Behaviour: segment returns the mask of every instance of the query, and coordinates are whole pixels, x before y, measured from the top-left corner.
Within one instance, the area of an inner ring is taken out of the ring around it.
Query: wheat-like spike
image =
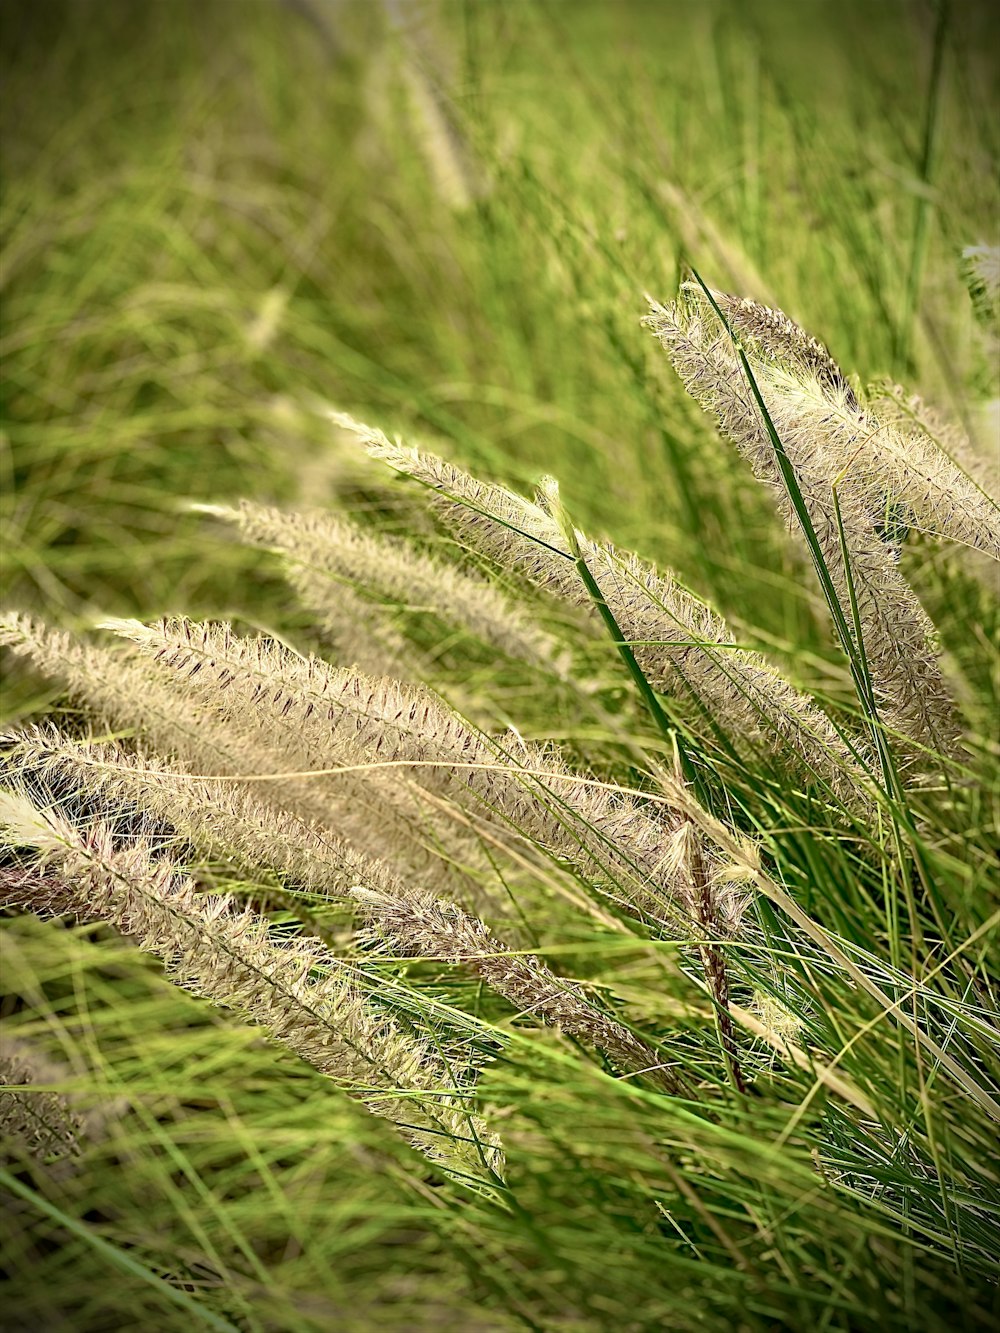
[[[864,649],[886,723],[919,752],[925,747],[945,756],[957,752],[960,728],[935,653],[933,626],[898,570],[854,485],[839,475],[824,453],[824,437],[837,431],[836,413],[822,384],[802,373],[795,375],[773,365],[756,361],[752,367],[772,419],[793,468],[841,604],[850,618],[850,579],[858,604]],[[646,321],[666,349],[689,393],[718,419],[720,427],[750,463],[758,479],[772,488],[785,522],[794,529],[797,522],[779,470],[774,449],[729,337],[701,293],[685,288],[677,302],[668,307],[656,305]],[[835,487],[843,528],[843,539],[834,504]]]
[[[717,942],[717,937],[724,932],[724,922],[719,910],[720,895],[718,886],[713,881],[712,858],[708,841],[693,819],[687,817],[676,831],[674,852],[677,874],[684,877],[688,885],[688,897],[693,902],[704,937],[699,946],[709,990],[715,1002],[719,1035],[734,1084],[739,1091],[745,1091],[729,1000],[729,981],[724,954]]]
[[[826,348],[778,310],[769,309],[749,300],[713,291],[714,300],[752,358],[771,366],[780,385],[779,394],[798,399],[797,412],[808,421],[810,413],[832,476],[849,481],[877,526],[897,509],[899,521],[934,536],[973,546],[1000,560],[1000,508],[970,474],[933,441],[912,431],[901,432],[871,409],[864,410],[847,379]]]
[[[373,1010],[357,991],[346,968],[309,937],[279,942],[269,932],[267,919],[221,895],[199,894],[193,882],[140,838],[118,847],[111,824],[95,819],[78,828],[56,809],[41,807],[23,787],[0,791],[0,822],[12,847],[32,847],[37,859],[19,871],[6,869],[2,884],[4,904],[44,915],[69,914],[81,920],[105,920],[161,960],[176,983],[267,1028],[274,1040],[291,1049],[377,1114],[394,1122],[405,1138],[448,1172],[471,1183],[494,1183],[501,1177],[500,1145],[476,1115],[464,1109],[446,1069],[427,1047],[401,1031],[391,1019]]]
[[[254,543],[278,550],[286,559],[288,577],[308,607],[329,623],[335,623],[339,614],[340,593],[344,579],[367,598],[376,597],[396,606],[431,612],[510,657],[553,670],[560,653],[555,641],[536,627],[495,586],[419,551],[413,544],[399,537],[369,534],[341,518],[319,511],[285,512],[243,500],[238,509],[215,511],[237,525],[241,535]]]
[[[448,822],[436,820],[410,798],[406,785],[372,772],[342,774],[331,780],[301,776],[309,770],[329,766],[302,744],[299,734],[280,724],[265,732],[239,708],[220,717],[174,678],[154,669],[142,655],[79,641],[17,612],[0,618],[0,641],[31,661],[40,672],[64,681],[72,694],[84,700],[114,727],[138,727],[157,750],[178,755],[191,769],[254,779],[266,774],[268,781],[250,783],[251,796],[322,827],[333,827],[358,846],[398,858],[406,871],[420,873],[433,864],[465,892],[470,886],[460,868],[476,857],[468,844]],[[443,841],[450,857],[442,862],[436,852]],[[209,704],[216,703],[215,692],[210,693]],[[364,757],[354,752],[354,762]]]
[[[200,626],[178,619],[147,627],[136,621],[108,621],[108,627],[134,641],[167,669],[182,674],[186,688],[214,709],[218,721],[251,711],[261,728],[294,723],[295,733],[316,757],[317,765],[331,767],[350,761],[360,748],[372,761],[412,766],[413,780],[464,803],[582,866],[625,907],[676,929],[689,909],[663,874],[666,851],[678,817],[669,811],[658,816],[631,797],[586,784],[550,754],[515,737],[507,746],[474,730],[430,691],[331,667],[315,658],[303,659],[269,640],[238,638],[228,626]]]
[[[54,1152],[83,1150],[87,1144],[107,1138],[112,1122],[116,1121],[128,1110],[128,1098],[121,1096],[103,1096],[97,1103],[71,1087],[65,1091],[41,1093],[35,1090],[35,1084],[70,1084],[77,1072],[67,1064],[50,1056],[31,1036],[0,1031],[0,1082],[15,1085],[10,1091],[22,1104],[19,1113],[0,1096],[4,1111],[0,1113],[0,1122],[13,1127],[10,1120],[4,1120],[4,1113],[9,1106],[12,1116],[23,1113],[25,1127],[37,1119],[39,1134],[35,1144],[45,1152],[46,1126],[52,1131],[51,1146]],[[27,1089],[22,1093],[17,1092],[18,1086]]]
[[[865,765],[869,758],[866,745],[854,737],[848,744],[821,709],[787,681],[761,654],[738,647],[731,629],[715,611],[671,576],[606,543],[597,543],[579,534],[582,554],[652,686],[665,692],[696,695],[714,718],[738,740],[766,747],[810,778],[824,783],[844,806],[862,818],[871,818],[874,805]],[[465,544],[560,599],[590,610],[590,597],[566,552],[560,526],[544,509],[502,486],[483,483],[442,459],[389,441],[383,433],[340,414],[332,414],[338,425],[357,433],[372,454],[432,489],[439,514]]]
[[[0,746],[7,769],[26,775],[36,772],[72,782],[86,799],[114,807],[132,806],[163,819],[193,843],[233,856],[250,872],[264,864],[308,891],[330,898],[340,896],[359,883],[379,892],[400,895],[411,877],[433,873],[436,883],[461,890],[463,899],[494,905],[487,892],[465,875],[442,864],[439,848],[429,847],[416,870],[411,863],[419,858],[403,854],[388,835],[387,827],[361,809],[352,820],[328,810],[322,819],[310,818],[300,808],[265,800],[275,784],[268,782],[241,783],[202,776],[178,760],[169,763],[154,756],[127,752],[118,745],[79,741],[61,734],[56,727],[31,727],[0,736]],[[382,857],[361,849],[379,847]]]
[[[53,628],[24,613],[10,612],[0,616],[0,644],[28,660],[39,673],[64,683],[72,697],[84,701],[109,728],[138,728],[161,752],[180,754],[192,765],[235,774],[269,770],[275,759],[257,746],[244,746],[230,733],[210,726],[142,656],[123,642],[111,646],[89,642]]]
[[[621,1069],[642,1073],[663,1090],[675,1094],[683,1090],[683,1082],[670,1070],[663,1067],[656,1051],[590,1002],[581,986],[557,975],[535,955],[512,952],[485,923],[433,895],[410,892],[405,897],[391,896],[358,886],[352,894],[367,917],[372,937],[385,941],[401,955],[434,959],[470,970],[524,1013],[530,1014],[601,1050]]]
[[[460,908],[410,884],[383,863],[362,854],[315,825],[267,807],[234,785],[204,780],[151,758],[130,755],[114,745],[80,743],[62,735],[52,726],[0,735],[6,769],[23,780],[39,776],[46,784],[71,785],[88,802],[110,809],[136,803],[146,812],[161,816],[196,842],[235,853],[249,866],[268,865],[325,897],[343,896],[358,902],[365,916],[405,955],[429,955],[472,970],[515,1005],[600,1048],[628,1070],[653,1070],[651,1078],[666,1090],[677,1092],[680,1084],[670,1072],[657,1069],[658,1055],[622,1026],[589,1003],[581,987],[557,976],[536,957],[514,953],[481,921]]]
[[[750,298],[739,298],[724,292],[713,291],[712,295],[726,319],[745,347],[760,359],[773,361],[799,370],[807,376],[813,376],[830,393],[842,396],[853,407],[859,407],[858,401],[846,376],[825,345],[804,330],[781,310],[764,306]]]
[[[843,395],[827,390],[816,381],[774,370],[766,377],[775,401],[779,401],[801,434],[819,440],[823,466],[837,482],[839,494],[848,493],[877,530],[894,520],[932,536],[960,543],[1000,560],[1000,507],[971,476],[962,471],[932,439],[915,431],[901,432],[874,413],[854,405]]]
[[[583,540],[580,549],[626,637],[632,642],[636,660],[653,687],[668,693],[694,695],[745,748],[748,743],[774,752],[791,770],[827,788],[842,806],[864,820],[872,817],[875,806],[868,769],[873,763],[868,745],[855,735],[847,740],[818,706],[794,686],[759,653],[738,646],[726,621],[667,573],[609,544]]]
[[[1000,452],[995,447],[995,432],[988,450],[977,447],[964,430],[919,396],[886,378],[867,386],[866,395],[880,419],[897,432],[914,438],[918,457],[924,450],[939,451],[970,486],[995,508],[1000,497]]]
[[[65,1080],[69,1071],[42,1056],[28,1044],[0,1033],[0,1086],[0,1132],[4,1137],[21,1143],[35,1156],[46,1159],[78,1155],[82,1150],[86,1135],[85,1118],[66,1095],[54,1091],[33,1089],[32,1084],[56,1083]]]
[[[226,781],[206,778],[151,755],[129,753],[118,745],[79,741],[63,735],[53,726],[27,728],[0,736],[5,768],[26,777],[37,774],[48,782],[69,782],[89,801],[110,809],[133,806],[162,819],[194,843],[233,855],[249,869],[266,864],[302,886],[327,897],[342,895],[359,883],[386,893],[397,893],[399,881],[389,866],[356,850],[323,825],[262,801],[258,790]]]
[[[464,542],[496,563],[523,573],[531,582],[545,587],[548,578],[557,578],[556,592],[561,578],[554,573],[568,562],[563,536],[556,522],[531,501],[502,485],[482,482],[442,458],[390,440],[383,432],[338,411],[328,411],[327,416],[335,425],[356,435],[369,454],[429,488],[439,512]]]
[[[383,7],[398,41],[398,68],[408,94],[411,131],[424,157],[431,179],[442,202],[456,213],[463,213],[486,192],[486,186],[467,138],[461,131],[442,81],[442,72],[415,28],[412,8],[404,15],[402,6],[395,0],[383,0]]]
[[[284,575],[302,603],[314,615],[313,626],[318,636],[329,645],[338,660],[374,674],[406,675],[413,671],[415,659],[419,661],[417,651],[395,627],[385,606],[375,602],[344,582],[333,585],[328,576],[303,566],[285,562]]]

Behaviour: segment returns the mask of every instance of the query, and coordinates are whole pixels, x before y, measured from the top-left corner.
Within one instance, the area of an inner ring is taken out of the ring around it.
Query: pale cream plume
[[[235,524],[246,540],[278,551],[285,557],[287,576],[308,609],[314,611],[326,627],[336,633],[343,614],[341,594],[346,583],[376,618],[399,607],[433,614],[514,659],[520,659],[550,670],[557,669],[558,645],[534,624],[492,584],[427,554],[400,537],[367,533],[339,516],[314,509],[289,513],[243,500],[238,509],[211,507],[210,512]],[[391,646],[393,661],[401,663],[414,651],[397,635]]]
[[[964,429],[944,416],[940,411],[917,395],[890,380],[881,380],[867,386],[867,396],[880,417],[898,432],[914,438],[921,450],[930,448],[947,457],[956,470],[966,477],[982,496],[995,503],[1000,494],[1000,450],[996,448],[997,431],[990,431],[987,441],[980,441],[978,437],[971,439]]]
[[[857,602],[864,650],[885,723],[899,736],[905,756],[921,763],[924,749],[947,756],[957,752],[960,732],[954,708],[937,659],[933,626],[899,571],[870,514],[866,499],[824,453],[824,439],[838,433],[837,413],[847,407],[845,394],[832,401],[828,371],[792,374],[781,367],[755,358],[751,366],[772,420],[793,469],[842,608],[850,624],[852,590]],[[678,301],[669,307],[655,305],[647,323],[666,349],[688,392],[707,410],[750,463],[757,478],[772,489],[780,512],[791,529],[798,527],[793,507],[783,482],[771,440],[728,333],[702,293],[686,285]],[[834,495],[841,511],[838,524]]]
[[[865,744],[856,737],[846,741],[828,718],[812,701],[792,686],[762,655],[739,647],[724,619],[671,576],[606,543],[593,542],[580,534],[581,552],[652,686],[665,692],[695,695],[737,744],[748,740],[771,751],[806,777],[827,786],[840,803],[863,818],[871,818],[874,804],[865,765],[870,760]],[[442,459],[389,441],[383,433],[338,413],[330,416],[339,426],[356,431],[370,453],[430,488],[438,512],[463,543],[563,601],[590,610],[590,596],[567,554],[559,525],[543,508],[502,486],[483,483]]]
[[[383,7],[398,44],[398,68],[409,96],[409,128],[424,156],[429,173],[440,198],[447,207],[458,213],[467,211],[475,200],[487,193],[487,186],[468,140],[459,127],[445,87],[441,45],[421,29],[419,9],[404,6],[397,0],[383,0]]]
[[[412,799],[405,782],[370,769],[329,778],[306,776],[307,770],[327,767],[283,721],[265,730],[241,709],[216,717],[216,692],[209,692],[208,701],[151,665],[146,658],[120,644],[113,648],[77,640],[21,614],[11,613],[0,619],[0,642],[27,658],[43,674],[64,681],[73,695],[84,700],[114,728],[137,728],[158,752],[178,755],[191,770],[254,779],[266,774],[268,781],[250,781],[248,787],[251,798],[324,828],[333,829],[364,850],[393,855],[407,871],[422,872],[432,867],[459,892],[469,891],[470,883],[462,868],[477,859],[472,841]],[[360,763],[366,757],[354,751],[347,762]]]
[[[359,882],[384,893],[397,893],[397,875],[387,864],[365,855],[321,824],[288,810],[268,805],[260,798],[270,784],[245,785],[204,777],[150,755],[125,751],[120,745],[77,740],[62,734],[54,727],[33,727],[0,736],[0,749],[6,769],[29,781],[36,774],[58,789],[69,783],[87,801],[109,810],[131,807],[167,821],[177,832],[195,843],[237,857],[249,871],[266,864],[290,878],[294,883],[326,897],[344,895]]]
[[[376,1113],[394,1122],[404,1137],[449,1173],[474,1185],[497,1182],[503,1162],[498,1143],[476,1114],[466,1109],[447,1069],[427,1047],[399,1029],[390,1018],[372,1008],[355,987],[348,970],[313,939],[275,940],[266,919],[221,895],[200,893],[178,867],[139,837],[119,846],[112,825],[91,818],[80,828],[52,806],[42,807],[22,788],[0,791],[0,823],[10,847],[34,849],[36,859],[21,869],[5,869],[2,882],[3,904],[43,915],[71,915],[79,919],[106,921],[163,961],[171,978],[183,987],[266,1027],[275,1040],[292,1050]]]
[[[147,627],[136,621],[110,621],[107,626],[136,643],[166,669],[182,677],[184,689],[211,709],[217,722],[251,714],[262,730],[291,727],[319,768],[352,762],[359,748],[372,761],[411,766],[412,778],[586,868],[620,905],[676,929],[691,909],[664,873],[679,816],[641,805],[634,797],[582,782],[554,756],[513,736],[507,745],[476,731],[430,691],[388,680],[371,680],[353,671],[333,668],[315,658],[303,659],[269,640],[238,638],[228,626],[202,626],[176,619]]]
[[[832,478],[848,484],[876,526],[889,518],[937,537],[975,547],[1000,560],[1000,508],[976,475],[981,471],[971,459],[968,445],[951,450],[931,433],[905,429],[873,407],[863,407],[847,379],[826,348],[778,310],[769,309],[751,301],[713,292],[713,297],[754,362],[764,362],[773,394],[814,434]]]
[[[72,1074],[65,1066],[57,1065],[34,1050],[31,1045],[0,1033],[0,1085],[6,1085],[0,1089],[0,1133],[6,1139],[18,1142],[41,1160],[77,1155],[82,1151],[86,1137],[85,1116],[64,1093],[32,1086],[38,1084],[62,1082]],[[7,872],[0,869],[0,887]]]
[[[664,1091],[674,1094],[684,1091],[683,1079],[663,1065],[656,1051],[591,1002],[580,985],[559,976],[533,954],[511,951],[483,922],[435,896],[412,891],[404,896],[391,896],[358,886],[352,893],[368,919],[370,934],[387,942],[402,955],[440,960],[470,970],[522,1012],[536,1017],[605,1052],[613,1063],[624,1070],[642,1074]]]
[[[27,784],[39,778],[60,790],[74,789],[90,807],[112,811],[132,806],[167,820],[176,830],[201,845],[235,855],[251,869],[266,864],[320,896],[354,901],[373,929],[403,955],[432,957],[471,970],[518,1008],[601,1048],[619,1065],[631,1071],[650,1071],[649,1078],[667,1091],[677,1092],[679,1079],[659,1066],[656,1052],[591,1003],[580,986],[557,976],[535,956],[512,951],[480,920],[397,875],[389,865],[358,852],[322,828],[262,805],[253,795],[227,783],[205,781],[152,758],[130,754],[116,746],[75,741],[46,726],[0,736],[6,770]]]

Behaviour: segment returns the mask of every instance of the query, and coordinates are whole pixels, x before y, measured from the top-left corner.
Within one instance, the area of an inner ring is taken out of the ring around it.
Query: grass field
[[[997,456],[998,337],[969,299],[962,250],[998,244],[998,17],[987,4],[651,0],[156,0],[141,4],[9,0],[3,12],[2,528],[0,610],[22,610],[81,636],[108,617],[221,619],[339,662],[274,556],[190,504],[322,506],[386,539],[412,532],[421,557],[479,575],[489,562],[462,557],[454,527],[432,525],[422,488],[393,475],[327,414],[333,407],[526,495],[554,475],[570,524],[669,570],[850,735],[873,723],[856,686],[868,663],[844,652],[805,547],[642,323],[648,301],[671,302],[691,265],[710,286],[780,308],[826,345],[857,387],[888,379],[932,404],[988,463]],[[963,741],[923,782],[895,781],[893,734],[870,812],[816,794],[758,746],[750,759],[726,723],[655,694],[630,653],[503,571],[490,576],[564,653],[556,668],[501,655],[448,627],[450,609],[385,592],[413,670],[491,736],[508,727],[648,810],[670,799],[681,754],[703,836],[757,849],[741,933],[686,937],[620,911],[579,857],[483,838],[482,916],[520,952],[530,949],[684,1078],[672,1092],[628,1072],[460,965],[359,933],[349,902],[319,911],[321,937],[354,970],[363,1000],[433,1052],[504,1147],[506,1175],[466,1181],[420,1154],[392,1116],[239,1016],[180,989],[125,931],[8,911],[2,925],[3,1060],[36,1059],[32,1094],[1,1092],[4,1272],[11,1329],[469,1330],[988,1329],[1000,1315],[997,994],[1000,645],[996,567],[960,544],[911,530],[897,566],[934,622]],[[179,829],[171,844],[201,890],[228,890],[268,915],[280,940],[316,925],[315,901],[263,858],[255,867]],[[50,713],[74,736],[136,729],[8,651],[0,716],[11,728]],[[439,846],[426,883],[437,892],[466,872]],[[727,973],[734,1032],[713,982],[713,958]]]

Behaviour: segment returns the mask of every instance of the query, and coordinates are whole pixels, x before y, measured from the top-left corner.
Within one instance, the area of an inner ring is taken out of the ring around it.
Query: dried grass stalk
[[[356,903],[372,932],[403,955],[431,957],[470,970],[519,1009],[605,1051],[614,1062],[628,1071],[648,1071],[652,1083],[674,1093],[681,1085],[671,1072],[661,1068],[658,1054],[590,1001],[581,986],[559,977],[535,956],[512,951],[479,919],[405,879],[385,863],[363,855],[322,828],[266,806],[231,783],[204,780],[150,757],[130,755],[117,746],[77,742],[46,726],[0,736],[7,771],[27,783],[41,781],[46,787],[72,792],[77,803],[115,815],[133,808],[161,817],[200,846],[236,855],[249,869],[266,865],[325,898],[342,898]]]
[[[0,619],[0,641],[28,659],[40,672],[65,682],[73,696],[86,702],[112,729],[139,729],[152,749],[176,757],[191,770],[245,778],[248,795],[262,804],[325,829],[334,829],[361,848],[395,856],[404,868],[419,872],[435,864],[444,876],[454,875],[456,887],[469,888],[468,880],[457,868],[475,860],[475,852],[451,821],[434,820],[431,813],[411,798],[406,784],[368,769],[330,778],[306,776],[310,770],[328,767],[325,753],[319,760],[300,734],[282,723],[265,728],[244,710],[218,711],[219,691],[200,692],[181,687],[177,679],[157,669],[124,642],[112,647],[84,642],[23,615],[12,612]],[[341,751],[341,762],[365,765],[364,754]],[[445,861],[437,854],[443,849],[450,853]]]
[[[42,1055],[27,1043],[0,1033],[0,1084],[5,1085],[0,1091],[0,1133],[4,1138],[22,1145],[35,1156],[43,1160],[80,1155],[86,1138],[86,1118],[65,1094],[32,1085],[63,1082],[70,1072]],[[5,868],[0,874],[0,882],[10,872]]]
[[[110,823],[97,819],[78,826],[55,807],[42,805],[22,786],[0,792],[0,821],[12,845],[32,849],[36,856],[20,870],[4,873],[3,904],[40,914],[108,922],[159,958],[176,983],[267,1028],[271,1036],[360,1100],[375,1114],[393,1121],[407,1140],[453,1176],[482,1184],[497,1181],[502,1161],[498,1142],[465,1103],[444,1065],[430,1050],[364,1001],[346,968],[313,939],[276,940],[265,917],[237,905],[228,895],[202,894],[176,864],[139,836],[121,846]]]
[[[927,749],[938,755],[956,754],[960,733],[957,718],[937,657],[933,626],[903,578],[873,516],[871,497],[844,472],[844,459],[863,442],[867,431],[851,406],[854,392],[839,386],[837,374],[805,335],[775,334],[772,320],[764,323],[768,339],[748,337],[753,373],[793,469],[840,603],[850,622],[852,597],[856,597],[863,649],[886,725],[900,738],[903,750],[915,763]],[[783,482],[774,449],[729,334],[701,290],[687,285],[671,307],[655,305],[647,323],[664,346],[688,391],[715,419],[751,465],[757,478],[773,491],[779,509],[791,529],[798,527],[793,506]],[[781,363],[773,359],[775,342],[783,337],[790,347]]]
[[[108,627],[136,643],[154,660],[183,680],[184,691],[210,708],[217,723],[251,715],[262,733],[293,731],[321,769],[354,762],[359,752],[373,762],[411,767],[414,779],[584,868],[616,902],[673,930],[692,920],[692,907],[672,879],[672,842],[680,822],[679,814],[648,808],[633,797],[582,781],[554,756],[513,736],[506,745],[475,730],[429,691],[332,667],[315,658],[301,658],[269,640],[238,638],[228,626],[200,626],[184,620],[167,620],[149,627],[135,621],[108,622]],[[726,891],[720,895],[720,919],[736,920],[739,895]]]
[[[872,406],[863,407],[843,372],[826,349],[780,311],[769,309],[751,301],[713,292],[717,304],[756,365],[764,365],[774,378],[772,393],[813,433],[831,476],[850,489],[877,528],[888,524],[917,528],[932,536],[975,547],[1000,560],[1000,508],[980,479],[968,445],[958,443],[955,431],[945,432],[942,438],[917,430],[905,429]],[[950,438],[952,450],[943,445]]]
[[[212,507],[211,512],[235,524],[244,539],[279,552],[285,559],[287,576],[302,601],[339,644],[344,662],[357,661],[343,628],[342,592],[345,588],[369,607],[369,616],[382,622],[398,608],[427,612],[478,639],[508,657],[525,661],[550,671],[558,670],[559,648],[553,639],[541,631],[494,585],[426,554],[401,537],[368,533],[338,516],[318,511],[285,512],[243,500],[238,509]],[[394,663],[401,664],[413,650],[397,635],[391,644]]]
[[[730,628],[715,611],[671,576],[608,544],[591,541],[580,534],[581,552],[652,686],[664,692],[693,695],[746,754],[748,745],[764,747],[804,779],[826,787],[837,801],[862,818],[871,818],[874,808],[866,766],[871,761],[865,743],[856,737],[846,738],[811,700],[791,685],[762,655],[739,647]],[[336,423],[356,432],[372,454],[431,489],[438,514],[467,546],[561,600],[591,611],[590,597],[566,554],[559,525],[544,508],[502,486],[483,483],[435,456],[392,443],[382,432],[334,413]]]

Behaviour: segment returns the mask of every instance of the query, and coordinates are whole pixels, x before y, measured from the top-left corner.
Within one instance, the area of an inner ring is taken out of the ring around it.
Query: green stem
[[[929,188],[935,165],[943,81],[945,41],[949,16],[949,0],[939,0],[933,43],[932,60],[927,97],[918,175],[922,188],[916,202],[914,228],[903,308],[896,334],[895,359],[900,374],[910,373],[913,329],[919,300],[927,249],[932,204]]]

